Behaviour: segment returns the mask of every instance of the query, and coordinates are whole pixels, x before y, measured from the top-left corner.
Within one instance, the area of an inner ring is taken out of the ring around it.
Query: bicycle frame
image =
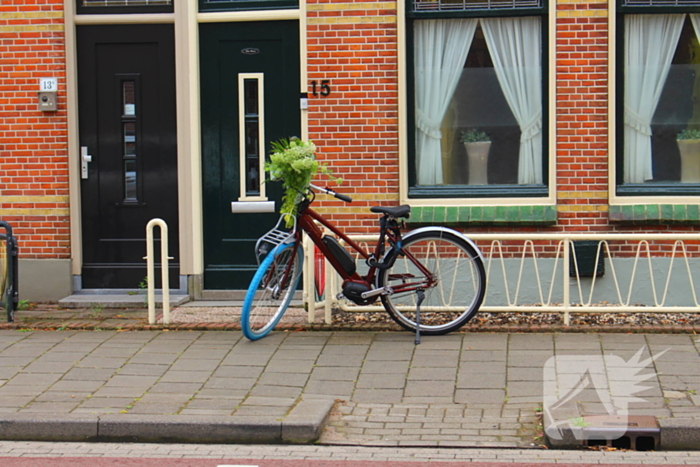
[[[325,227],[342,240],[367,261],[372,257],[381,260],[383,255],[382,238],[378,240],[372,255],[340,230],[321,215],[307,206],[301,206],[297,218],[296,246],[301,243],[301,231],[305,232],[344,281],[353,282],[367,287],[369,292],[375,285],[378,268],[370,265],[368,272],[364,277],[356,272],[352,274],[347,273],[339,261],[322,240],[324,233],[321,228],[314,221]],[[408,252],[404,252],[405,257],[416,266],[427,277],[431,278],[427,283],[405,282],[410,276],[393,275],[394,278],[405,279],[403,283],[393,288],[392,292],[402,292],[420,289],[426,289],[435,284],[430,271],[418,260]],[[385,232],[389,242],[395,244],[398,240],[390,229]]]
[[[298,229],[307,233],[309,237],[343,279],[361,283],[373,284],[376,274],[376,268],[370,267],[368,274],[364,278],[356,272],[351,275],[346,272],[342,266],[322,240],[324,233],[320,227],[313,222],[316,221],[328,229],[335,235],[348,244],[351,248],[357,252],[366,260],[370,258],[369,253],[328,221],[322,216],[313,210],[307,207],[298,215],[297,222]],[[379,252],[379,244],[375,250],[375,255]],[[297,241],[301,241],[300,234]]]

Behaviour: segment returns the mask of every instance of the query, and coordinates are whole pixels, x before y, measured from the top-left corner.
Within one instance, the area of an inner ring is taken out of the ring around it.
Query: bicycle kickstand
[[[425,298],[425,295],[422,289],[418,289],[416,293],[417,293],[416,316],[416,328],[415,345],[420,345],[420,307],[422,303]]]

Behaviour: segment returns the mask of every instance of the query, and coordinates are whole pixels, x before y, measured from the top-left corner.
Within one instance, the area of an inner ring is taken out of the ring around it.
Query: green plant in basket
[[[312,141],[303,141],[294,137],[271,142],[272,150],[269,161],[265,166],[265,170],[269,173],[271,181],[282,181],[284,192],[280,212],[285,215],[287,227],[291,227],[293,223],[293,218],[296,214],[298,204],[302,199],[312,179],[320,172],[328,175],[333,178],[330,170],[325,165],[318,162],[315,156],[316,148]],[[342,179],[334,178],[337,183],[341,183]]]

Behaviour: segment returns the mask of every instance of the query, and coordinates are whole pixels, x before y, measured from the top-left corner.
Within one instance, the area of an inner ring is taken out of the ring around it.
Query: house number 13
[[[319,91],[317,90],[317,86],[320,87],[320,95],[325,97],[329,95],[331,91],[330,86],[330,80],[323,80],[320,82],[320,86],[318,86],[317,81],[313,80],[315,81],[311,81],[312,89],[312,96],[319,96]]]

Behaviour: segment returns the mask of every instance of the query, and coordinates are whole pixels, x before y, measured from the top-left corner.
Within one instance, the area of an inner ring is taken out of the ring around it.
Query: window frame
[[[76,6],[76,14],[81,15],[87,15],[98,14],[102,15],[121,14],[146,14],[169,13],[174,13],[174,2],[183,0],[172,0],[170,5],[154,5],[132,6],[84,6],[84,0],[75,0]]]
[[[688,14],[693,13],[700,14],[700,6],[672,6],[668,5],[658,6],[629,6],[623,5],[623,0],[615,0],[615,37],[622,38],[615,41],[614,79],[615,99],[615,113],[613,117],[615,124],[614,138],[615,136],[614,152],[615,156],[613,161],[615,176],[613,180],[615,196],[629,200],[635,197],[657,197],[666,198],[671,197],[700,196],[700,183],[662,182],[636,183],[624,183],[624,107],[625,47],[625,17],[629,15],[683,13]]]
[[[299,0],[224,0],[220,1],[202,0],[198,0],[199,8],[199,12],[216,12],[229,11],[252,10],[265,10],[288,9],[299,9]]]
[[[482,200],[489,198],[514,198],[521,199],[525,198],[536,199],[544,203],[551,196],[550,163],[550,76],[550,60],[549,47],[550,37],[549,0],[542,0],[542,7],[536,8],[448,11],[412,11],[412,0],[406,0],[405,27],[406,90],[407,118],[405,127],[407,134],[406,144],[407,152],[406,195],[409,200],[430,199],[440,200],[459,199],[466,201],[475,199]],[[539,17],[541,21],[542,37],[541,53],[542,57],[542,151],[543,183],[527,185],[511,184],[468,185],[417,185],[415,126],[415,114],[414,25],[415,21],[431,19],[505,17],[515,17],[524,16]]]

